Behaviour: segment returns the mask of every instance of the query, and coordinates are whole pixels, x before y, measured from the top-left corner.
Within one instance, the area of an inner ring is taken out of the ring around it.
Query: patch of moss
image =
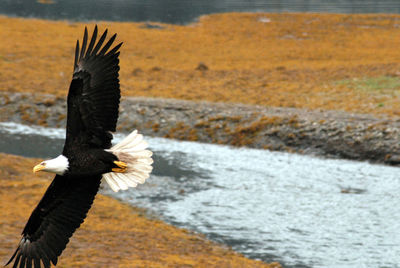
[[[387,94],[391,95],[395,97],[400,95],[400,78],[396,76],[380,76],[376,77],[367,77],[347,79],[337,81],[336,84],[343,85],[356,90],[362,91],[363,93],[374,94]]]

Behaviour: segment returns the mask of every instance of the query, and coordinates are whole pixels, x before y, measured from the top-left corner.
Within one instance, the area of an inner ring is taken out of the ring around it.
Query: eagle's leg
[[[114,161],[113,163],[117,166],[119,167],[117,168],[112,168],[112,171],[115,172],[122,173],[126,172],[127,168],[127,164],[125,162],[119,161]]]

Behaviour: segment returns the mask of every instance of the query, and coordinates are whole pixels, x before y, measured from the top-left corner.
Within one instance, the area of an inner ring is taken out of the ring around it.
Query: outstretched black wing
[[[120,94],[118,75],[119,68],[118,51],[122,43],[109,50],[115,39],[116,35],[112,36],[103,47],[107,33],[107,29],[97,42],[97,27],[96,25],[91,40],[87,45],[88,35],[86,27],[81,50],[77,41],[73,76],[68,95],[67,134],[63,154],[72,156],[77,146],[110,148],[112,136],[110,131],[115,131],[118,113]],[[65,248],[71,236],[84,220],[98,190],[102,175],[92,177],[72,178],[57,175],[47,190],[42,199],[32,213],[22,233],[23,237],[17,249],[7,264],[14,260],[14,267],[33,267],[37,268],[44,267],[50,267],[50,261],[55,265],[58,257]]]
[[[51,266],[50,261],[56,266],[58,257],[65,248],[75,230],[79,227],[86,217],[88,211],[92,204],[99,187],[101,179],[101,175],[93,177],[77,178],[66,178],[57,174],[39,203],[32,213],[22,233],[23,236],[14,254],[6,265],[10,263],[15,259],[13,267],[28,268],[32,267],[37,268],[43,267],[47,268]]]
[[[115,33],[103,47],[107,34],[107,29],[96,43],[97,35],[97,25],[88,45],[88,33],[86,27],[81,49],[78,40],[76,45],[73,77],[70,86],[67,103],[68,109],[66,133],[66,142],[64,148],[64,153],[72,143],[79,144],[87,144],[94,147],[109,148],[111,144],[112,135],[109,131],[115,131],[118,117],[118,110],[120,98],[119,75],[119,54],[118,50],[122,44],[121,43],[109,50],[116,37]]]

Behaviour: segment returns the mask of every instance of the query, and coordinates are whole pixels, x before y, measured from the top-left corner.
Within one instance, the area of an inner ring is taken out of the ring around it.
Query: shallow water
[[[382,0],[378,1],[366,0],[335,0],[331,1],[321,0],[272,0],[268,1],[262,0],[149,0],[121,0],[117,1],[107,0],[70,0],[66,1],[56,0],[2,0],[0,3],[0,14],[23,17],[35,17],[49,19],[63,19],[85,21],[96,20],[119,21],[152,21],[179,24],[186,24],[192,22],[202,15],[206,14],[228,12],[319,12],[342,13],[400,13],[400,1],[394,0]]]
[[[104,192],[137,206],[146,208],[168,222],[206,234],[209,238],[226,244],[250,257],[267,261],[279,261],[286,267],[397,267],[400,262],[400,211],[398,207],[400,185],[399,168],[344,160],[330,160],[299,155],[250,149],[240,149],[224,146],[177,141],[148,137],[151,149],[155,151],[155,172],[147,183],[135,189],[115,194],[108,189]],[[32,128],[10,123],[0,123],[0,142],[0,151],[32,156],[42,144],[58,144],[54,147],[46,146],[49,152],[38,150],[41,157],[56,156],[62,145],[63,131],[55,129]]]

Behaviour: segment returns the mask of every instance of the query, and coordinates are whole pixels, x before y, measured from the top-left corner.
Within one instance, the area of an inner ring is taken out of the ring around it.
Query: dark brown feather
[[[79,60],[82,60],[83,57],[86,49],[87,42],[88,36],[88,32],[86,26],[84,32],[84,37],[83,39],[81,51],[80,55]]]
[[[59,257],[69,241],[69,239],[86,217],[88,211],[92,204],[99,187],[101,179],[101,175],[87,178],[70,178],[57,175],[52,182],[36,208],[34,209],[22,233],[23,237],[16,251],[7,264],[11,263],[15,257],[14,267],[27,267],[32,266],[32,259],[34,268],[40,267],[37,265],[42,261],[45,267],[50,267],[49,259],[56,266]]]
[[[96,55],[98,51],[102,45],[107,35],[108,31],[107,29],[106,29],[100,38],[95,48],[91,54],[94,55]]]
[[[81,49],[77,46],[75,58],[79,58],[76,63],[68,97],[67,134],[64,152],[68,151],[71,141],[77,138],[83,142],[93,147],[108,148],[111,146],[111,142],[112,136],[109,132],[115,131],[118,117],[118,110],[120,98],[119,78],[119,54],[118,49],[122,46],[122,42],[111,49],[116,37],[116,33],[111,37],[104,46],[102,46],[107,35],[107,29],[102,35],[96,45],[97,33],[97,27],[96,25],[86,52],[85,52],[88,39],[87,28],[85,31]]]
[[[97,25],[96,25],[89,45],[85,56],[86,57],[90,55],[92,49],[93,49],[97,36],[97,34],[98,30]]]

